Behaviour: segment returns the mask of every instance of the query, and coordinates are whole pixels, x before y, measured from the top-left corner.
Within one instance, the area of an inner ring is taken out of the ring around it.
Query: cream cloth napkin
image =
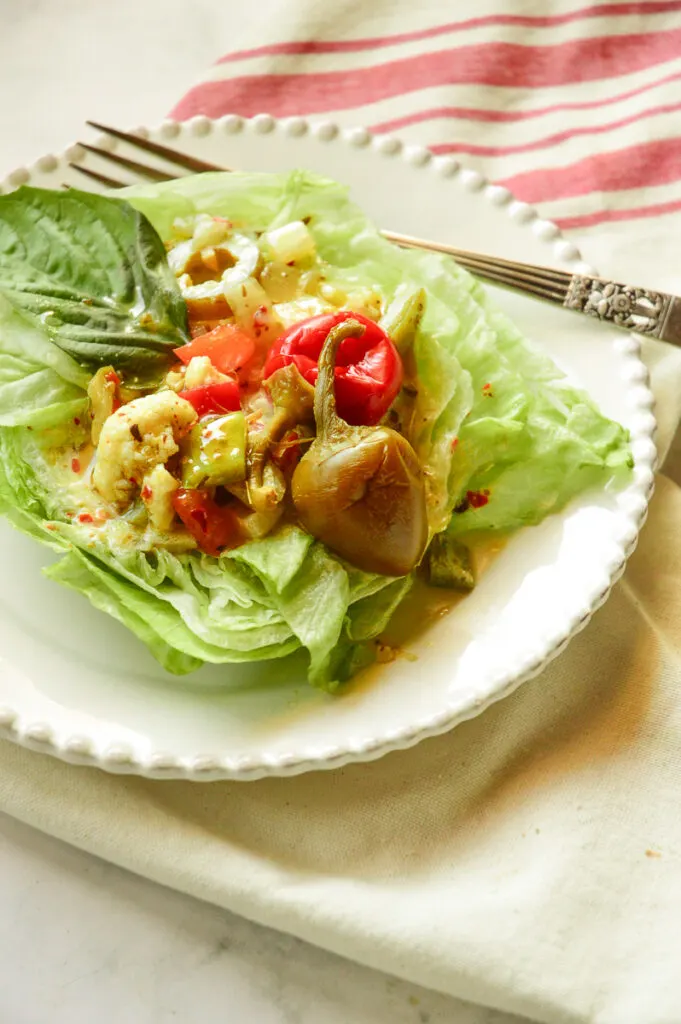
[[[681,1018],[681,816],[678,811],[681,761],[681,459],[672,442],[681,413],[681,352],[649,342],[644,349],[658,399],[660,456],[668,456],[638,548],[610,599],[558,660],[515,694],[451,733],[367,765],[285,779],[201,785],[127,778],[67,765],[6,743],[0,743],[0,810],[126,868],[370,965],[470,1000],[556,1024],[677,1024]],[[446,96],[463,111],[477,96],[505,111],[554,103],[588,103],[599,95],[604,103],[587,123],[609,110],[607,88],[623,94],[635,86],[611,79],[581,88],[574,62],[596,32],[624,35],[629,24],[648,31],[649,66],[635,70],[637,89],[672,73],[654,63],[681,23],[680,4],[605,4],[612,17],[570,4],[503,4],[480,3],[465,40],[448,36],[453,68],[490,68],[487,30],[497,42],[508,34],[534,46],[532,60],[547,73],[560,62],[551,47],[572,44],[564,84],[525,85],[522,96],[496,85]],[[617,215],[586,227],[585,253],[609,273],[681,291],[678,261],[679,214],[620,222],[618,211],[675,202],[658,163],[648,162],[652,185],[626,191],[633,179],[577,194],[587,180],[583,154],[550,149],[523,158],[527,166],[580,165],[562,195],[557,175],[554,209],[568,220],[606,210]],[[432,0],[423,6],[377,3],[359,24],[361,4],[345,2],[328,9],[283,6],[279,26],[296,23],[287,39],[353,40],[356,36],[419,31],[457,13]],[[336,49],[308,59],[342,62],[377,60],[365,49]],[[460,112],[442,134],[465,138],[471,127]],[[277,19],[258,27],[265,45],[277,39]],[[233,61],[229,73],[249,97],[243,65]],[[402,67],[383,76],[399,91],[410,69]],[[297,55],[277,52],[239,60],[283,62]],[[478,122],[475,140],[507,145]],[[469,158],[499,179],[495,164],[471,150]],[[650,144],[652,130],[645,120],[636,139]],[[425,45],[434,34],[398,46]],[[306,75],[320,71],[315,63],[301,65]],[[641,7],[656,11],[641,25]],[[429,80],[424,89],[448,89]],[[553,129],[566,122],[552,114]]]

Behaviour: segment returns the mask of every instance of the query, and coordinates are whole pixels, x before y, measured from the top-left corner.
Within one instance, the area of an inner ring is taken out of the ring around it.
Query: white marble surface
[[[184,1022],[258,1024],[519,1024],[516,1018],[471,1006],[390,978],[130,875],[0,816],[0,959],[1,963],[0,1021],[10,1024],[85,1024],[178,1024]],[[235,46],[250,7],[246,0],[190,0],[116,0],[0,0],[0,173],[30,162],[43,153],[61,149],[82,134],[85,117],[125,126],[159,120],[205,66],[222,51]],[[271,10],[286,0],[263,0]]]
[[[8,1024],[90,1024],[178,1024],[182,1022],[258,1024],[513,1024],[518,1019],[464,1004],[348,962],[291,938],[145,881],[0,816],[0,956],[1,960],[0,1019]]]

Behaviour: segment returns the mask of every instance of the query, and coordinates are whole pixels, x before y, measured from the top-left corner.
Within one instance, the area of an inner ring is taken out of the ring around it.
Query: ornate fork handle
[[[457,248],[448,244],[429,241],[384,230],[385,237],[402,246],[428,249],[450,255],[461,265],[476,275],[491,282],[573,310],[623,329],[637,332],[681,346],[681,298],[671,294],[607,280],[599,277],[574,274],[555,268],[524,263]]]
[[[568,308],[624,328],[681,345],[681,300],[673,295],[587,276],[573,275],[563,305]]]

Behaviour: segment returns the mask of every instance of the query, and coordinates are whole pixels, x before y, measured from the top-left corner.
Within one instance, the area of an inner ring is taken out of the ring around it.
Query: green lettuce
[[[59,498],[46,486],[49,470],[39,446],[24,428],[0,429],[0,510],[17,528],[67,554],[44,571],[48,577],[86,595],[94,605],[118,619],[140,638],[167,670],[182,675],[206,662],[227,663],[277,658],[306,647],[310,655],[309,681],[329,689],[346,677],[357,658],[356,648],[381,630],[411,582],[370,575],[340,564],[326,548],[294,525],[215,558],[200,553],[176,554],[163,550],[151,553],[94,542],[87,526],[59,519]]]
[[[174,218],[202,212],[229,217],[236,225],[262,231],[295,219],[307,219],[331,283],[348,291],[370,285],[387,305],[398,292],[426,290],[426,311],[415,336],[413,351],[418,380],[411,439],[426,472],[431,532],[447,529],[458,536],[487,531],[505,532],[540,521],[586,488],[624,481],[631,463],[626,431],[601,415],[587,395],[570,384],[543,351],[530,345],[493,305],[477,282],[445,257],[398,249],[386,242],[337,183],[306,173],[287,174],[208,174],[124,191],[125,202],[93,197],[81,231],[77,205],[50,210],[49,232],[58,229],[54,259],[35,245],[35,274],[25,273],[21,287],[9,280],[3,261],[25,229],[33,239],[42,231],[31,189],[16,193],[12,242],[0,217],[0,510],[18,527],[64,555],[46,571],[49,577],[86,595],[94,605],[126,624],[169,672],[187,673],[205,662],[222,663],[278,658],[304,648],[308,653],[310,682],[330,690],[372,658],[377,638],[413,581],[365,574],[343,563],[295,525],[215,558],[199,553],[147,552],[116,544],[111,534],[68,521],[45,454],[45,442],[77,420],[92,365],[77,340],[81,326],[62,309],[59,331],[40,314],[50,274],[54,294],[61,300],[63,288],[114,296],[115,314],[94,341],[95,320],[88,324],[92,357],[150,372],[185,323],[156,240],[169,234]],[[144,287],[144,302],[155,304],[153,333],[161,348],[152,348],[130,296]],[[81,266],[85,238],[95,250],[96,265],[90,272]],[[95,222],[105,225],[102,254],[97,254]],[[132,346],[121,347],[128,321]]]

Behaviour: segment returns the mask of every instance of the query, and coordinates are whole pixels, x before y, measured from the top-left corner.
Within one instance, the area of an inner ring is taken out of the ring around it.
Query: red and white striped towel
[[[241,48],[228,53],[178,105],[173,115],[182,119],[201,113],[216,117],[223,113],[328,116],[342,124],[363,124],[378,132],[395,131],[408,141],[427,145],[439,153],[451,153],[513,191],[518,198],[540,206],[542,214],[566,229],[584,230],[609,223],[654,218],[681,210],[681,0],[584,4],[568,2],[506,4],[501,0],[481,0],[470,17],[470,6],[426,0],[420,6],[383,0],[372,5],[343,0],[329,11],[312,2],[294,4],[294,13],[276,7],[249,34]]]

